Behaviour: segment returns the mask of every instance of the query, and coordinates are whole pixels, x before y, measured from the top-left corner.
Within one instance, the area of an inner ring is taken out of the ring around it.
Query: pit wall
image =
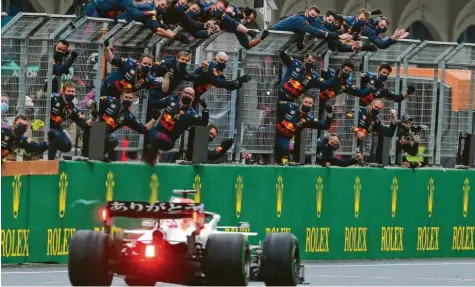
[[[206,209],[222,215],[221,226],[237,226],[239,222],[250,222],[250,228],[241,231],[259,232],[257,237],[250,237],[251,243],[257,243],[269,232],[291,232],[298,237],[302,260],[317,260],[475,257],[474,241],[475,223],[475,199],[474,192],[475,174],[474,170],[346,168],[205,165],[197,167],[181,165],[160,165],[153,168],[145,165],[53,161],[22,163],[11,162],[2,164],[1,201],[1,242],[2,264],[33,262],[67,262],[68,246],[75,231],[82,229],[102,229],[97,210],[108,200],[168,201],[174,189],[197,189],[196,199],[204,203]]]

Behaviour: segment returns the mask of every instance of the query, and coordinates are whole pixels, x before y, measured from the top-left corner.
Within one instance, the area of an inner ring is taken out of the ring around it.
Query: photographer
[[[416,156],[418,153],[420,141],[420,137],[419,135],[421,127],[413,127],[412,124],[413,118],[407,115],[403,115],[398,123],[397,137],[396,150],[396,164],[399,165],[400,163],[400,155],[402,150],[411,156]],[[422,166],[422,163],[418,162],[409,162],[404,156],[401,166],[409,168],[417,168]]]

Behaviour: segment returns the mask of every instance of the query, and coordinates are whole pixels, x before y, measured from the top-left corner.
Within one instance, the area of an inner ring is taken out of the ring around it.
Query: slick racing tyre
[[[249,245],[244,234],[211,234],[207,240],[206,247],[206,252],[204,265],[204,269],[207,285],[232,286],[248,286],[250,267],[250,254]]]
[[[266,236],[263,243],[263,249],[261,261],[261,276],[267,286],[295,286],[298,284],[300,272],[300,260],[298,243],[296,237],[290,233],[271,233]]]
[[[111,286],[113,274],[109,272],[108,266],[107,249],[109,245],[109,240],[108,235],[103,232],[92,231],[88,230],[79,230],[74,235],[69,246],[68,267],[68,274],[70,282],[73,286]]]
[[[148,279],[135,278],[127,277],[124,280],[127,285],[130,286],[155,286],[156,282]]]

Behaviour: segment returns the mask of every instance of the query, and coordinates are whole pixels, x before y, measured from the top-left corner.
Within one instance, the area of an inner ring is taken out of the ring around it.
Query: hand
[[[415,88],[413,86],[409,86],[407,90],[407,94],[410,95],[415,92]]]
[[[328,162],[325,162],[326,167],[330,167],[331,165],[331,163],[327,161]]]
[[[221,143],[221,145],[225,151],[226,150],[229,149],[233,144],[233,140],[234,139],[230,138],[225,140]]]
[[[205,70],[205,72],[208,71],[209,65],[209,63],[205,61],[202,61],[201,66],[204,72]]]
[[[397,39],[404,35],[407,32],[403,29],[397,28],[393,34],[393,37],[391,38]]]
[[[363,159],[363,158],[362,154],[358,152],[357,154],[356,152],[355,159],[355,160],[360,161],[364,160]]]
[[[389,112],[392,117],[395,117],[396,115],[396,110],[392,109],[389,111]]]
[[[74,61],[78,56],[78,53],[73,49],[70,51],[71,57]]]
[[[204,99],[200,99],[199,102],[201,106],[205,109],[207,109],[207,105],[205,100]]]
[[[400,141],[399,141],[401,145],[405,145],[410,144],[410,141],[403,137],[403,139],[402,137]]]
[[[415,135],[414,134],[413,139],[415,143],[419,143],[420,141],[420,136],[419,135]]]
[[[382,11],[379,9],[373,11],[372,12],[371,10],[370,15],[378,15],[382,14]]]
[[[410,33],[408,32],[406,32],[397,39],[404,39],[408,37]]]
[[[330,104],[326,103],[328,104],[325,104],[325,109],[327,114],[332,114],[333,110],[333,108]]]
[[[88,119],[86,122],[87,125],[91,127],[93,124],[94,123],[92,119]]]
[[[252,76],[248,74],[247,74],[245,75],[244,75],[238,78],[238,81],[240,84],[249,82],[252,78]]]
[[[401,167],[410,168],[411,166],[409,162],[403,162],[401,165]]]
[[[352,50],[355,52],[357,52],[361,51],[362,47],[360,43],[359,42],[355,42],[352,46]]]

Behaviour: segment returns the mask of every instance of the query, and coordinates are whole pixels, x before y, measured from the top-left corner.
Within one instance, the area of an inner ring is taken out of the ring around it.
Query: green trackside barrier
[[[97,210],[108,200],[169,200],[173,189],[197,189],[197,199],[205,204],[206,209],[221,214],[223,226],[235,226],[241,221],[250,222],[250,231],[260,233],[257,238],[250,237],[251,243],[257,243],[269,232],[293,232],[299,240],[301,256],[305,260],[475,257],[474,239],[475,227],[475,205],[473,198],[475,172],[470,170],[342,168],[203,165],[198,167],[178,165],[160,165],[153,168],[145,165],[68,162],[60,162],[57,174],[43,175],[20,175],[2,176],[2,246],[2,263],[47,262],[67,262],[68,245],[75,231],[81,229],[102,229]]]

